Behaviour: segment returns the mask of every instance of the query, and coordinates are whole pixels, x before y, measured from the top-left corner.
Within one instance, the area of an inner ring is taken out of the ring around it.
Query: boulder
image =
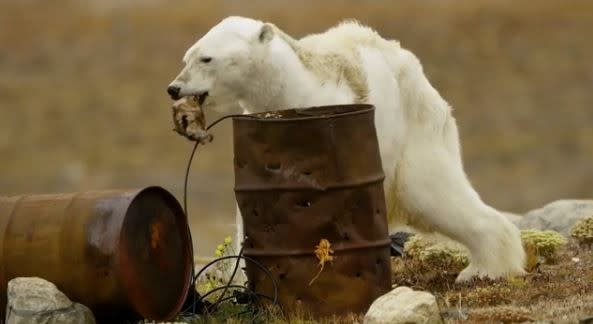
[[[408,287],[398,287],[374,301],[365,315],[363,322],[365,324],[383,324],[414,323],[443,323],[435,297],[431,293],[420,291],[415,291]]]
[[[69,324],[94,324],[95,320],[91,311],[85,306],[81,304],[73,302],[52,283],[40,278],[34,277],[21,277],[12,279],[8,282],[7,293],[6,324],[42,324],[56,324],[60,323]]]
[[[519,219],[515,220],[515,224],[521,229],[553,230],[559,232],[566,237],[570,236],[570,230],[575,223],[580,220],[593,215],[593,200],[559,200],[548,204],[540,208],[530,211]]]

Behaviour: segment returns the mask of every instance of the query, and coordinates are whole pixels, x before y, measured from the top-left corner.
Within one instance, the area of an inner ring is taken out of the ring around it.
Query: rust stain
[[[161,234],[163,230],[163,225],[157,220],[153,222],[152,222],[150,226],[150,234],[151,240],[150,238],[151,247],[153,250],[158,248],[160,240],[161,240]]]

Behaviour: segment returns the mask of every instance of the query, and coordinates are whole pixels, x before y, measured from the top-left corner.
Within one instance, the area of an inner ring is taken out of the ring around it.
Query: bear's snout
[[[167,92],[173,100],[179,100],[180,98],[179,94],[181,89],[177,86],[172,86],[174,85],[167,87]]]

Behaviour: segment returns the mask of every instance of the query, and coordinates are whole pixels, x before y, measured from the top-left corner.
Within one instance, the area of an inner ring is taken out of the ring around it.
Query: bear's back
[[[361,46],[381,48],[385,46],[392,46],[393,42],[388,42],[384,39],[375,31],[369,27],[360,24],[354,21],[348,21],[331,28],[322,33],[312,34],[304,37],[298,40],[299,45],[308,50],[316,52],[327,52],[344,53],[344,51],[354,51],[357,47]]]

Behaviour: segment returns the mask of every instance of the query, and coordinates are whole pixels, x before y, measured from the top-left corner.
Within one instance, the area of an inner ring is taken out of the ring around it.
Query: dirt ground
[[[524,277],[505,281],[478,281],[462,285],[454,283],[456,272],[444,273],[438,270],[417,272],[417,266],[401,258],[393,259],[393,284],[409,286],[414,289],[428,291],[435,295],[446,323],[482,323],[486,322],[503,323],[543,321],[557,323],[577,323],[582,319],[593,316],[593,252],[592,248],[580,247],[571,242],[559,250],[554,264],[541,264],[534,270]]]

